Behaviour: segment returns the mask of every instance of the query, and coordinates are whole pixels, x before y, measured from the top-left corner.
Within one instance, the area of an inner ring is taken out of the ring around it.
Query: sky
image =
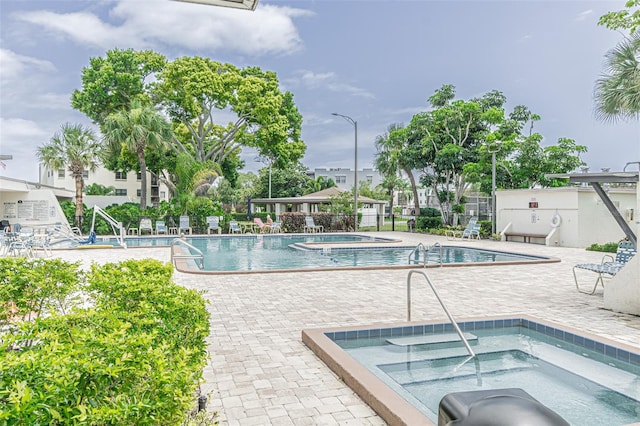
[[[408,124],[414,114],[428,110],[428,98],[445,83],[456,86],[456,98],[468,100],[495,89],[507,96],[507,112],[521,104],[542,117],[533,128],[544,136],[543,145],[553,145],[560,137],[568,137],[589,148],[581,157],[593,172],[605,167],[621,171],[627,162],[640,161],[640,122],[602,123],[594,117],[593,84],[602,75],[604,54],[622,40],[622,34],[597,25],[598,18],[608,11],[624,9],[624,0],[608,1],[505,1],[287,0],[260,0],[255,12],[164,0],[134,0],[62,1],[0,0],[0,154],[13,155],[0,170],[0,176],[38,181],[36,148],[48,142],[65,122],[92,125],[89,119],[69,106],[72,90],[81,88],[81,73],[92,57],[101,57],[113,48],[153,49],[171,60],[183,56],[200,56],[241,67],[254,66],[276,72],[282,89],[290,91],[303,118],[302,137],[308,148],[301,163],[310,168],[354,168],[354,126],[332,112],[352,117],[358,124],[358,168],[373,167],[376,137],[394,123]],[[245,171],[255,171],[265,165],[255,161],[256,151],[244,150]]]

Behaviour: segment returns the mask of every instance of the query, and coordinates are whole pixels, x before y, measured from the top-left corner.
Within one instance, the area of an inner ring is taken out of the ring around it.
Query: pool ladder
[[[439,265],[442,266],[443,262],[443,255],[441,243],[437,242],[430,246],[426,246],[422,243],[419,243],[411,252],[408,257],[408,264],[418,264],[418,263],[422,254],[423,267],[426,267],[428,260],[428,253],[433,249],[437,247],[439,250]]]
[[[199,259],[199,263],[198,265],[200,269],[204,269],[204,256],[202,251],[187,242],[181,238],[175,238],[171,244],[171,263],[175,265],[175,259]],[[174,247],[176,245],[181,245],[185,247],[189,250],[189,254],[175,254]],[[192,251],[197,253],[195,254],[191,254]]]
[[[427,274],[423,271],[419,270],[410,270],[407,276],[407,321],[411,322],[411,278],[413,274],[421,274],[426,280],[448,318],[450,322],[466,348],[470,356],[465,362],[472,358],[476,357],[476,356],[470,345],[449,311],[440,296]]]

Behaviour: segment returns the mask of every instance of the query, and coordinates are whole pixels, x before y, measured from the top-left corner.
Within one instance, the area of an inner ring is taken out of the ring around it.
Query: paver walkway
[[[219,275],[211,276],[175,273],[175,282],[203,291],[211,314],[211,333],[208,340],[211,361],[204,373],[206,381],[202,389],[209,394],[208,409],[219,411],[219,421],[224,425],[378,425],[385,423],[345,385],[301,341],[301,329],[309,328],[401,322],[406,319],[406,270],[362,270],[240,275]],[[523,313],[571,326],[640,348],[640,317],[603,310],[602,289],[592,296],[577,293],[571,270],[575,263],[600,261],[601,253],[588,252],[583,249],[559,248],[522,243],[485,241],[461,242],[457,244],[557,257],[563,260],[559,263],[486,267],[430,268],[428,273],[451,312],[457,318]],[[154,258],[169,262],[169,248],[132,248],[125,250],[93,250],[59,251],[55,255],[71,260],[106,262],[130,258]],[[416,321],[447,318],[431,293],[416,285],[413,294],[412,319]],[[441,237],[404,233],[376,233],[376,235],[400,238],[408,245],[439,242],[450,243]]]

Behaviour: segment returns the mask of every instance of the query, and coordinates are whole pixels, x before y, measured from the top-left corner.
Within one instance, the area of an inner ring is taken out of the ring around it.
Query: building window
[[[137,197],[141,197],[141,189],[137,189],[136,193]]]
[[[87,170],[83,170],[83,172],[82,176],[84,179],[88,179],[89,175],[89,171]]]
[[[115,179],[118,180],[126,180],[127,178],[126,173],[123,171],[116,171],[115,174]]]
[[[58,177],[60,178],[64,178],[65,176],[65,170],[63,169],[59,169],[58,172]]]
[[[137,175],[137,181],[141,181],[141,172],[138,172]]]
[[[160,191],[160,198],[164,200],[166,198],[166,194],[165,191]]]
[[[374,182],[373,181],[373,176],[371,175],[367,175],[366,177],[366,181],[370,183]]]
[[[335,179],[336,184],[342,184],[346,183],[346,176],[342,175],[337,175],[336,174]]]
[[[126,196],[127,194],[127,189],[116,189],[115,191],[115,195],[120,196]]]

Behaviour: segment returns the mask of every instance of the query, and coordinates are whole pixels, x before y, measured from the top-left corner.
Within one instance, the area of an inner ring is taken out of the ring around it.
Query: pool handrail
[[[410,270],[407,276],[407,321],[411,322],[411,278],[414,273],[424,276],[433,292],[448,318],[450,322],[465,346],[471,358],[476,356],[470,345],[446,306],[440,296],[432,282],[426,273],[420,270]]]
[[[200,259],[199,266],[200,270],[204,268],[204,255],[202,251],[187,242],[181,238],[175,238],[171,243],[171,262],[175,267],[175,259]],[[187,249],[195,251],[198,254],[184,254],[176,255],[174,252],[174,244],[184,245]]]
[[[430,246],[426,246],[422,243],[419,243],[411,252],[408,257],[408,263],[412,265],[412,258],[414,258],[416,254],[418,254],[417,261],[421,252],[423,255],[423,267],[426,267],[428,259],[427,255],[433,248],[438,247],[439,249],[439,263],[441,267],[443,263],[443,255],[441,243],[437,242]]]

